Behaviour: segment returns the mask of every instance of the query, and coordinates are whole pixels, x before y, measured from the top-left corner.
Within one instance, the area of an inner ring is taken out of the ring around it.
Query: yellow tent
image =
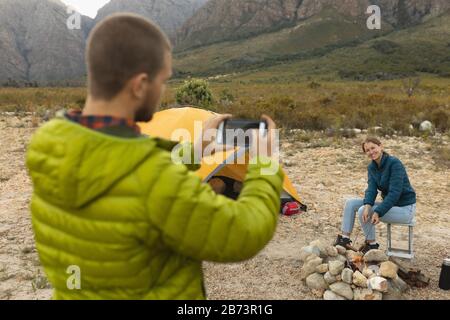
[[[138,123],[143,133],[152,136],[177,141],[188,141],[193,142],[200,134],[200,124],[216,114],[214,112],[188,107],[184,108],[176,108],[161,111],[155,114],[153,120],[147,123]],[[242,182],[245,178],[247,169],[247,165],[243,164],[226,164],[225,160],[235,156],[239,160],[243,155],[237,147],[235,150],[228,150],[224,152],[218,152],[212,156],[208,157],[202,159],[201,167],[196,173],[206,182],[215,176],[224,176]],[[282,198],[292,198],[300,203],[300,198],[295,188],[287,176],[285,175]]]

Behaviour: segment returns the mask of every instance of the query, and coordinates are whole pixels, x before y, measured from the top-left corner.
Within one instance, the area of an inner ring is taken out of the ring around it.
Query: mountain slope
[[[384,22],[395,27],[407,26],[422,22],[428,18],[437,16],[450,8],[450,1],[446,0],[321,0],[211,0],[200,9],[183,25],[177,36],[177,48],[181,50],[202,46],[223,41],[236,40],[276,30],[287,26],[291,26],[301,21],[317,15],[327,8],[331,8],[340,14],[359,20],[367,19],[366,9],[372,4],[380,5]]]
[[[95,21],[98,22],[108,15],[118,12],[129,12],[142,15],[150,19],[160,26],[168,35],[170,38],[174,38],[177,29],[189,18],[193,15],[195,11],[203,5],[208,0],[124,0],[112,0],[99,10],[98,14]]]
[[[174,66],[178,74],[202,74],[207,75],[228,72],[234,70],[259,67],[276,63],[279,60],[292,59],[326,54],[339,47],[365,41],[391,31],[393,27],[386,24],[383,31],[373,30],[369,31],[366,26],[365,20],[357,19],[341,14],[331,7],[327,7],[317,14],[307,19],[298,22],[294,25],[280,30],[261,34],[253,37],[232,41],[221,42],[189,50],[176,52]]]
[[[323,56],[315,56],[283,61],[279,61],[271,66],[256,68],[237,76],[241,79],[248,79],[262,81],[268,81],[272,78],[283,79],[287,81],[296,81],[311,78],[333,79],[338,78],[348,80],[386,80],[419,75],[423,73],[450,78],[450,12],[419,25],[406,29],[399,30],[352,47],[338,49]]]
[[[37,81],[43,83],[54,81],[79,78],[85,74],[84,52],[85,44],[85,30],[68,30],[66,23],[69,16],[66,11],[66,6],[59,1],[53,0],[0,0],[0,81],[4,82],[8,78],[25,81]],[[87,17],[83,17],[82,26],[88,27],[92,21]]]

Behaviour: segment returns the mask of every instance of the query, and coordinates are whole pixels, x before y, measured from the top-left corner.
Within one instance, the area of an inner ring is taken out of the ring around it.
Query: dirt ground
[[[304,202],[309,208],[308,212],[294,217],[280,217],[275,237],[260,254],[246,262],[234,264],[204,263],[208,299],[316,299],[300,280],[301,263],[298,257],[301,247],[316,239],[324,239],[332,243],[340,228],[342,209],[346,198],[363,196],[366,184],[366,158],[360,153],[359,137],[320,147],[313,147],[307,143],[284,141],[282,148],[285,170],[294,183]],[[0,299],[51,299],[51,290],[42,271],[34,244],[28,205],[32,189],[24,164],[25,148],[34,130],[35,121],[29,116],[19,118],[12,114],[2,114],[0,118]],[[418,193],[417,214],[417,225],[415,229],[415,265],[432,280],[426,289],[412,289],[405,295],[405,299],[450,299],[450,292],[438,289],[440,267],[443,259],[450,255],[450,170],[436,167],[431,156],[430,145],[419,138],[404,137],[385,140],[387,151],[401,159],[406,166],[412,183]],[[352,239],[360,244],[364,239],[357,222]],[[394,231],[394,237],[404,242],[407,231],[397,227]],[[385,249],[385,225],[378,227],[379,241]]]

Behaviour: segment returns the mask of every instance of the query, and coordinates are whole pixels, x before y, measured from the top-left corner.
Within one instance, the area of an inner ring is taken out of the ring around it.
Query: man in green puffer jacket
[[[283,178],[281,170],[271,175],[261,174],[263,168],[272,164],[261,158],[249,167],[241,194],[236,201],[218,195],[192,171],[186,165],[173,163],[171,153],[174,143],[140,135],[134,122],[150,120],[157,108],[165,83],[171,76],[171,50],[168,40],[155,25],[140,16],[120,14],[109,17],[95,27],[89,38],[87,52],[88,76],[88,97],[82,114],[70,112],[45,124],[34,135],[28,149],[27,164],[34,188],[31,206],[32,220],[38,252],[48,278],[54,289],[54,299],[206,299],[202,271],[202,261],[233,262],[249,259],[258,253],[273,236],[277,222]],[[212,119],[204,128],[215,128],[226,116]]]

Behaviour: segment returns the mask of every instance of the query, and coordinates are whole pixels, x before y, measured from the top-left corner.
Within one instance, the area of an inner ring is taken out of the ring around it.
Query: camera
[[[217,144],[222,145],[229,145],[245,147],[249,147],[252,143],[251,138],[251,130],[259,130],[259,135],[266,135],[268,126],[265,121],[258,120],[236,119],[232,119],[230,120],[226,120],[219,125],[217,136]]]

